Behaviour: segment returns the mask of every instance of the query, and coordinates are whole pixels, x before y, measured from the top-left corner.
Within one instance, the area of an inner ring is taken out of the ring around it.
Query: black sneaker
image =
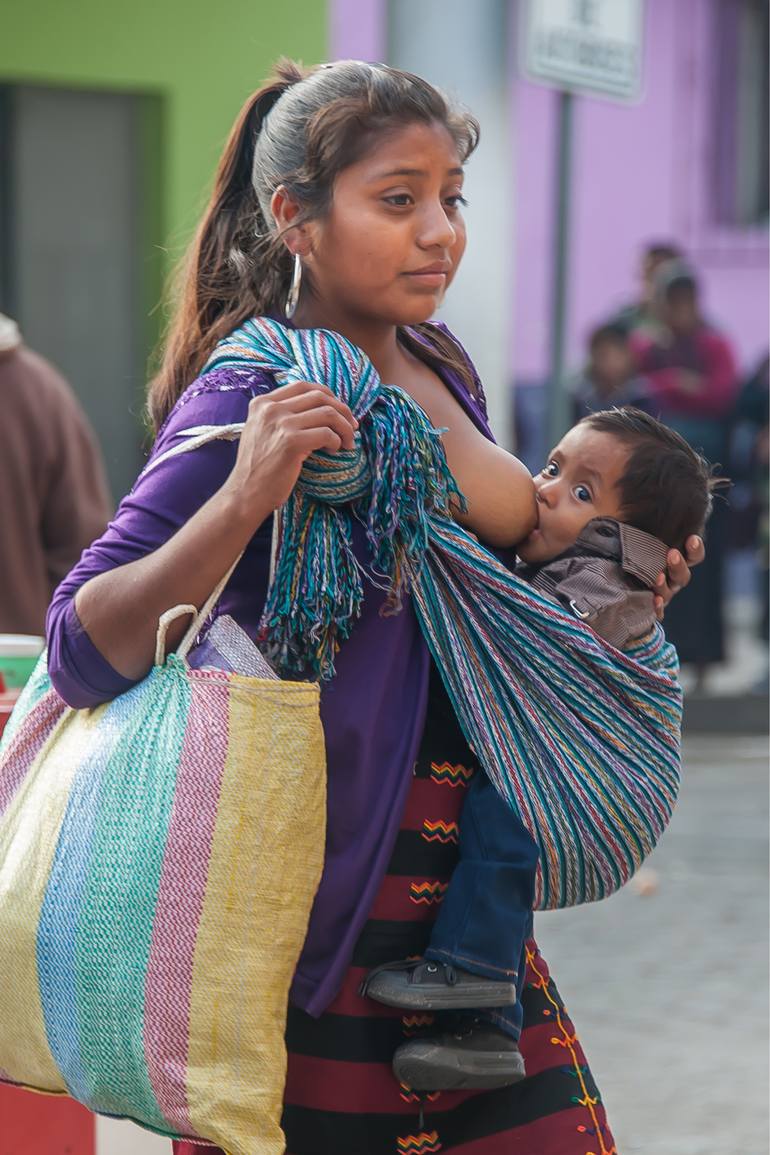
[[[462,1010],[476,1008],[494,1008],[515,1004],[517,997],[515,983],[491,979],[465,971],[448,964],[422,959],[385,964],[371,971],[360,988],[361,994],[392,1007],[417,1010]]]
[[[393,1070],[398,1081],[417,1091],[431,1091],[498,1088],[518,1082],[525,1077],[525,1065],[517,1043],[513,1038],[490,1024],[467,1018],[455,1033],[413,1040],[399,1047],[393,1058]]]

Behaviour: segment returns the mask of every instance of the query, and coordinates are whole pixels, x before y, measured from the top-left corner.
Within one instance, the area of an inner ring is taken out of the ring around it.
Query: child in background
[[[633,406],[650,412],[649,385],[637,370],[632,344],[627,331],[620,323],[607,323],[596,328],[590,335],[588,350],[589,356],[583,372],[572,388],[574,420],[578,421],[588,414],[614,406]]]

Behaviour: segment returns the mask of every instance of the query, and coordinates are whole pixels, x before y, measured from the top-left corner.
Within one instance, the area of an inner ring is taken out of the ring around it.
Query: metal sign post
[[[565,387],[565,348],[567,313],[567,297],[570,245],[570,224],[569,201],[571,184],[574,98],[572,92],[563,89],[559,94],[559,109],[557,139],[557,170],[554,235],[549,371],[547,385],[547,402],[549,449],[555,446],[571,423],[567,391]]]
[[[557,141],[557,175],[554,206],[554,231],[549,370],[547,385],[547,404],[549,445],[555,445],[570,424],[565,383],[565,343],[567,327],[568,281],[571,232],[570,203],[573,131],[574,93],[585,93],[619,101],[637,100],[641,90],[643,0],[526,0],[522,3],[521,70],[528,80],[559,89],[559,111]]]

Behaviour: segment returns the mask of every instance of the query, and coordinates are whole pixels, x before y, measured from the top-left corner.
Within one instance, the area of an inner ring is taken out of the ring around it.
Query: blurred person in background
[[[740,385],[731,342],[702,315],[698,283],[695,272],[685,262],[667,260],[660,265],[656,274],[654,309],[661,323],[657,330],[638,329],[632,337],[638,368],[649,384],[652,412],[684,437],[698,451],[717,466],[725,462],[729,451],[729,427]],[[703,689],[707,668],[724,660],[723,578],[728,507],[726,501],[717,499],[708,529],[708,557],[685,594],[666,616],[666,634],[677,648],[681,662],[695,666],[696,688]]]
[[[768,511],[770,476],[770,357],[765,355],[742,387],[735,410],[735,433],[731,468],[745,481],[746,495],[745,513],[739,546],[756,550],[760,601],[759,636],[767,648],[770,638],[770,525]],[[742,454],[735,454],[736,444],[742,431],[747,434],[747,443]],[[763,679],[754,689],[758,692],[768,692],[768,674],[766,669]]]
[[[649,411],[649,388],[643,377],[639,375],[627,330],[621,324],[609,323],[595,328],[589,338],[588,359],[583,372],[573,386],[573,418],[575,423],[591,413],[617,406],[631,406]]]
[[[47,607],[54,589],[78,560],[82,551],[105,529],[112,508],[102,459],[90,426],[70,386],[48,362],[24,345],[16,323],[0,312],[0,395],[3,404],[0,425],[0,633],[43,635]]]
[[[683,260],[683,251],[672,242],[650,242],[643,249],[639,273],[640,292],[638,299],[626,305],[610,318],[608,324],[620,327],[628,334],[642,334],[653,335],[657,330],[659,322],[655,289],[658,273],[665,264]]]

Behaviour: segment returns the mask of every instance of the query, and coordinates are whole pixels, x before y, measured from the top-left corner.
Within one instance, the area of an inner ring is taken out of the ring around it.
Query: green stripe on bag
[[[144,1053],[145,982],[161,870],[191,694],[183,669],[172,660],[166,666],[153,670],[146,680],[125,695],[125,730],[116,738],[114,752],[107,766],[93,836],[91,865],[84,893],[77,947],[77,997],[83,1070],[91,1089],[90,1100],[102,1113],[141,1116],[146,1123],[163,1131],[169,1128],[152,1091]],[[125,904],[125,892],[130,889],[132,906]]]

